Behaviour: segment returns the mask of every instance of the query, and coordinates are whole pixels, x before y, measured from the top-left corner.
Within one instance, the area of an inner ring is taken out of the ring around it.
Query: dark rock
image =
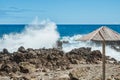
[[[22,46],[18,48],[18,51],[24,53],[26,52],[25,48]]]
[[[62,43],[66,44],[70,42],[68,41],[62,41]]]
[[[8,64],[2,64],[1,69],[0,67],[0,71],[4,71],[8,73],[12,72],[12,66]]]
[[[99,50],[95,50],[91,52],[90,55],[92,55],[94,57],[99,58],[97,59],[102,58],[102,55],[100,51]]]
[[[28,47],[27,52],[31,51],[35,51],[34,50],[33,48],[29,48]]]
[[[25,73],[29,73],[29,71],[26,67],[20,66],[20,72]]]
[[[56,57],[54,55],[48,54],[47,58],[48,60],[52,60]]]
[[[58,40],[56,43],[57,49],[62,50],[62,42]]]
[[[3,54],[9,54],[9,52],[5,47],[3,50]]]
[[[29,51],[27,56],[31,57],[32,58],[36,58],[37,57],[37,53],[35,51],[31,50]]]
[[[72,75],[74,74],[69,73],[70,80],[80,80],[78,79],[77,78]]]
[[[12,68],[12,72],[15,73],[18,71],[20,71],[20,69],[18,65],[13,65]]]
[[[6,53],[4,54],[0,54],[0,64],[2,64],[0,71],[0,75],[8,75],[8,73],[15,73],[13,74],[22,73],[31,73],[37,70],[35,69],[38,68],[36,69],[43,68],[46,69],[43,71],[52,70],[59,70],[57,69],[64,70],[73,68],[69,66],[72,64],[89,63],[98,63],[100,60],[101,62],[102,56],[101,52],[97,50],[91,51],[91,48],[87,48],[81,47],[83,48],[74,49],[67,53],[65,53],[62,51],[58,49],[53,48],[47,49],[44,48],[40,49],[34,49],[30,48],[25,50],[25,48],[24,47],[20,47],[17,52],[16,52],[9,54],[5,54],[10,52],[7,51],[7,49],[4,49],[2,53]],[[70,79],[72,80],[74,78]],[[8,64],[3,64],[6,63]]]
[[[25,54],[21,53],[15,53],[12,58],[13,61],[17,63],[24,62],[25,60]]]
[[[84,63],[98,63],[98,61],[101,61],[102,57],[102,55],[100,51],[99,50],[91,51],[91,48],[87,48],[81,47],[83,48],[74,49],[67,53],[66,54],[67,58],[69,59],[70,63],[75,64],[82,63],[80,62]],[[85,61],[86,61],[87,62],[85,62]]]

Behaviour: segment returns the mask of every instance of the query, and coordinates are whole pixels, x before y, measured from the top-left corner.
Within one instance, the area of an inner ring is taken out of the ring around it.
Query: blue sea
[[[59,39],[63,41],[67,41],[70,43],[64,44],[63,45],[63,49],[66,53],[67,52],[75,48],[84,47],[91,47],[93,51],[94,50],[98,50],[102,51],[101,46],[96,45],[90,42],[83,42],[77,41],[75,40],[101,27],[102,26],[106,26],[120,33],[120,25],[101,25],[103,24],[98,25],[94,24],[86,25],[80,25],[76,24],[71,25],[67,24],[64,25],[64,24],[57,25],[54,23],[49,22],[47,23],[42,24],[42,26],[35,26],[20,24],[10,24],[0,25],[0,50],[3,50],[1,49],[6,48],[11,52],[17,51],[18,47],[23,46],[26,48],[40,48],[44,47],[49,48],[54,47],[55,41],[57,41]],[[120,61],[120,53],[112,49],[108,46],[106,46],[106,55],[113,57],[118,60]]]
[[[57,25],[57,30],[60,34],[61,37],[66,36],[72,36],[80,34],[87,34],[93,31],[94,30],[95,30],[102,26],[106,26],[120,33],[120,25],[101,25],[103,24],[97,25],[96,24],[90,25],[92,24],[88,25],[78,25],[80,24],[76,25],[75,24],[71,25],[67,24],[63,25],[65,24],[59,24],[61,25]],[[4,34],[15,33],[19,33],[23,31],[26,25],[22,24],[18,25],[20,24],[12,24],[8,25],[10,24],[6,24],[4,25],[0,25],[0,37],[4,36],[2,35]]]

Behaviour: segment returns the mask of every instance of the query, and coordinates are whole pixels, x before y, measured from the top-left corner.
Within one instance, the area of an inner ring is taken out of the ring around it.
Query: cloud
[[[27,9],[23,9],[12,7],[11,7],[7,9],[0,9],[0,12],[9,13],[14,13],[27,11]]]
[[[25,10],[16,8],[10,7],[12,8],[4,9],[0,9],[0,17],[6,17],[15,16],[11,14],[15,14],[25,12]]]
[[[45,12],[45,10],[41,10],[31,9],[22,9],[15,7],[9,7],[10,9],[15,11],[16,12],[27,12],[31,11],[40,12]]]
[[[25,9],[14,7],[10,7],[6,9],[0,9],[0,17],[5,17],[16,16],[13,14],[18,14],[26,12],[28,13],[32,12],[33,13],[44,13],[45,11],[46,10],[41,10],[29,9]]]
[[[8,8],[15,9],[19,9],[16,7],[10,7]]]
[[[8,23],[6,24],[11,23],[23,23],[21,24],[25,23],[26,25],[27,21],[28,23],[30,18],[31,20],[34,16],[39,15],[42,13],[42,14],[45,13],[45,10],[35,9],[31,9],[25,8],[21,9],[23,8],[12,7],[8,7],[10,8],[0,8],[0,25],[2,23],[4,24]]]

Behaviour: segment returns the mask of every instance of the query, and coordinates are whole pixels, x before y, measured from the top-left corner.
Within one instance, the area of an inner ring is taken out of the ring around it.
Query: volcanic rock
[[[5,47],[3,50],[3,54],[9,54],[9,52]]]
[[[20,72],[24,73],[28,73],[33,72],[36,70],[34,65],[31,64],[27,62],[21,62],[20,64],[19,62]]]
[[[18,51],[23,53],[26,52],[25,48],[22,46],[18,48]]]
[[[91,48],[77,48],[79,49],[74,49],[67,53],[66,54],[66,55],[72,65],[73,64],[86,63],[98,63],[96,62],[101,61],[102,57],[102,56],[101,52],[97,50],[91,51]]]
[[[10,73],[12,70],[12,66],[9,64],[2,64],[0,70],[1,71],[5,71],[6,73]]]
[[[2,52],[0,52],[0,75],[4,75],[8,76],[10,74],[18,74],[16,75],[23,74],[29,74],[37,71],[42,69],[42,72],[48,72],[54,70],[65,70],[73,68],[73,67],[70,66],[73,64],[91,64],[99,64],[100,61],[101,63],[102,56],[101,52],[97,50],[91,51],[91,48],[87,48],[81,47],[83,48],[74,49],[69,52],[65,53],[62,51],[58,49],[52,48],[47,49],[43,48],[39,49],[34,49],[30,48],[26,49],[24,47],[20,47],[17,52],[14,52],[10,54],[9,53],[6,48]],[[78,77],[73,76],[71,79],[71,80],[76,78]],[[111,60],[115,61],[114,59]]]
[[[18,63],[23,62],[26,60],[25,55],[24,53],[20,53],[16,52],[18,53],[14,53],[12,58],[11,58],[14,62]]]

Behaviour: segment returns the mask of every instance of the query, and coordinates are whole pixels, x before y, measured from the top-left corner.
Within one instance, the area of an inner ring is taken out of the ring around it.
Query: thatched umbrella
[[[85,36],[84,36],[78,40],[85,41],[89,40],[94,41],[98,41],[102,42],[102,57],[103,65],[102,63],[103,71],[103,80],[105,80],[105,44],[107,41],[110,42],[115,42],[120,41],[120,34],[116,32],[111,29],[107,28],[106,26],[102,26],[102,27],[92,32]]]

